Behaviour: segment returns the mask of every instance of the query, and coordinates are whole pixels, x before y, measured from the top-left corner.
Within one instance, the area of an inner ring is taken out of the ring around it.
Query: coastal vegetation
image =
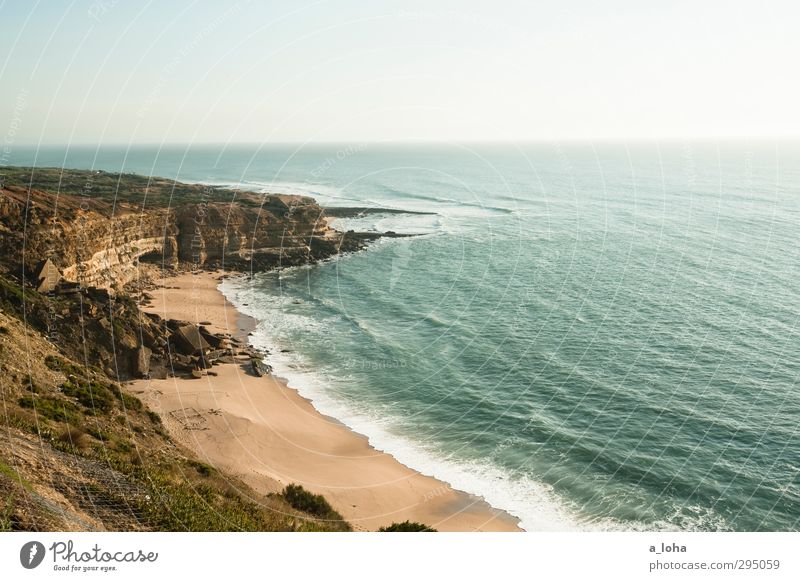
[[[393,523],[388,526],[379,528],[379,532],[437,532],[437,530],[421,523],[413,522],[407,520],[400,523]]]
[[[58,168],[4,167],[3,172],[3,186],[19,186],[29,189],[80,197],[89,200],[101,200],[133,203],[148,207],[164,207],[194,203],[225,202],[229,203],[235,200],[248,205],[257,206],[261,203],[259,196],[248,192],[238,195],[233,189],[197,184],[189,184],[154,176],[146,176],[133,173],[108,172],[99,170],[92,171]]]
[[[343,530],[351,530],[350,525],[346,523],[340,514],[336,512],[322,495],[312,493],[306,490],[301,485],[291,484],[285,487],[280,495],[289,505],[298,510],[308,513],[328,522],[337,524]]]

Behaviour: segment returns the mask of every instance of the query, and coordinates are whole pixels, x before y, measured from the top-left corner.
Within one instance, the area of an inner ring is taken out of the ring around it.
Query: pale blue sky
[[[796,30],[800,12],[795,2],[663,2],[619,1],[593,2],[360,0],[239,2],[96,0],[54,1],[0,0],[0,139],[13,143],[259,142],[268,141],[632,139],[708,137],[800,137],[800,78],[796,73],[800,39]]]

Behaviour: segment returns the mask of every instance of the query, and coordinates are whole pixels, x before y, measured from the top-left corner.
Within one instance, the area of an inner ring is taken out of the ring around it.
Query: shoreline
[[[324,415],[282,379],[272,374],[258,378],[249,371],[249,358],[215,366],[199,379],[174,378],[130,381],[128,388],[147,402],[160,416],[171,436],[195,452],[200,459],[238,476],[260,494],[280,491],[286,484],[297,483],[323,496],[358,530],[371,530],[405,520],[418,521],[442,531],[520,531],[518,519],[475,496],[453,489],[449,484],[406,467],[389,454],[374,449],[366,438],[335,418]],[[152,302],[141,309],[164,317],[208,324],[212,332],[229,333],[246,343],[248,333],[255,327],[255,320],[239,312],[217,287],[226,273],[205,271],[178,275],[157,281],[160,287],[151,292]]]

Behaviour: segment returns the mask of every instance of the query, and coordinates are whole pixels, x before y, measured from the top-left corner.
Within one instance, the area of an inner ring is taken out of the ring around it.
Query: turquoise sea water
[[[322,264],[228,282],[223,289],[240,308],[260,321],[253,343],[273,351],[272,364],[323,411],[343,421],[406,464],[447,481],[517,515],[527,530],[597,529],[797,530],[800,517],[800,389],[797,384],[800,367],[800,145],[789,143],[655,143],[623,145],[549,144],[517,146],[380,145],[153,148],[15,150],[11,162],[130,171],[190,181],[231,184],[250,189],[310,194],[326,205],[387,207],[432,213],[421,215],[375,215],[338,222],[341,228],[390,230],[423,234],[415,238],[381,240],[364,252]]]

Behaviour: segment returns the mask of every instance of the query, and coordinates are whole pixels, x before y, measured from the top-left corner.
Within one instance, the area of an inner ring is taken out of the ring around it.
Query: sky
[[[0,0],[0,135],[3,145],[181,143],[197,142],[502,141],[772,137],[800,138],[800,76],[796,73],[800,39],[796,31],[800,8],[796,2],[704,2],[452,0],[356,0],[274,1]]]

